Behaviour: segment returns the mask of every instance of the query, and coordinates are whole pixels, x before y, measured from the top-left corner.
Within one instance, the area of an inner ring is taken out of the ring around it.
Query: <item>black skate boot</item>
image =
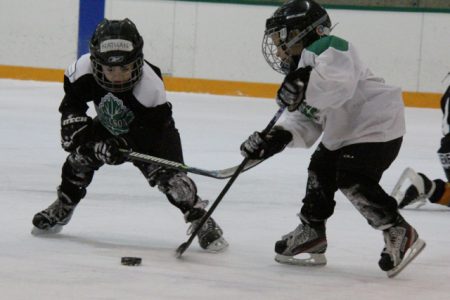
[[[379,265],[382,270],[387,272],[388,277],[394,277],[400,272],[423,250],[426,245],[424,241],[420,239],[415,229],[402,218],[400,217],[398,222],[393,226],[383,231],[383,234],[385,242],[385,246],[381,254],[381,257],[379,261]]]
[[[219,225],[216,223],[212,217],[209,217],[197,233],[198,241],[201,247],[202,248],[210,252],[218,252],[223,250],[228,247],[228,243],[223,237],[223,232]],[[195,231],[203,216],[206,212],[204,208],[193,208],[185,214],[185,218],[186,222],[191,222],[191,226],[188,230],[188,235]],[[207,201],[204,201],[205,204],[204,207],[207,205]]]
[[[203,225],[197,234],[199,245],[204,249],[210,252],[218,252],[223,250],[228,247],[228,243],[223,237],[223,231],[215,221],[210,216]],[[196,228],[196,227],[200,220],[192,221],[192,228]]]
[[[417,207],[424,205],[426,201],[433,193],[435,189],[435,183],[429,179],[422,173],[417,173],[417,177],[413,180],[413,184],[408,187],[403,198],[399,204],[399,208],[403,208],[406,206],[411,205],[415,203],[422,204]]]
[[[36,214],[33,219],[32,222],[34,226],[31,233],[34,235],[46,234],[59,233],[64,225],[68,224],[72,216],[74,210],[77,204],[73,204],[70,198],[59,189],[58,189],[57,193],[58,197],[55,202],[51,204],[48,208]]]
[[[277,241],[275,245],[275,251],[277,254],[274,259],[280,263],[309,266],[326,265],[327,261],[324,253],[325,253],[327,246],[326,233],[325,224],[316,227],[312,227],[308,224],[300,224],[295,230],[283,236],[281,240]],[[300,258],[294,258],[295,255],[306,254],[310,257]]]
[[[424,205],[429,197],[433,194],[436,188],[435,182],[431,180],[421,173],[416,173],[412,168],[406,168],[402,174],[396,185],[393,190],[392,195],[399,203],[399,208],[402,208],[416,204],[415,208],[418,208]],[[403,191],[401,191],[403,184],[408,181],[412,183]]]

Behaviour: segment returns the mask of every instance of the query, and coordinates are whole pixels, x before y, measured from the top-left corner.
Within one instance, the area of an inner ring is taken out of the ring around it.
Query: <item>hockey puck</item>
[[[142,258],[138,257],[122,257],[121,259],[121,263],[122,265],[131,266],[139,266],[141,264],[142,260]]]

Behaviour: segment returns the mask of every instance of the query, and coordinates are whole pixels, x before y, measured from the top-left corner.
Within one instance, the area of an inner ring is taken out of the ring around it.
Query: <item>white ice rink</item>
[[[328,222],[328,266],[310,268],[277,264],[273,259],[274,242],[298,224],[297,214],[305,188],[307,167],[312,149],[289,149],[240,176],[225,197],[213,215],[223,228],[230,246],[226,252],[219,254],[204,253],[195,241],[180,260],[174,257],[174,250],[188,238],[185,234],[187,227],[180,212],[156,189],[150,188],[138,170],[128,163],[118,166],[106,166],[97,172],[85,198],[78,207],[71,221],[60,234],[51,238],[38,238],[30,235],[31,219],[35,213],[47,207],[55,198],[55,189],[60,180],[60,169],[66,156],[59,143],[59,114],[57,110],[63,95],[62,84],[6,80],[0,80],[0,299],[10,300],[77,299],[209,299],[302,299],[306,300],[339,299],[379,300],[384,299],[450,299],[450,208],[427,204],[422,210],[403,210],[403,214],[428,244],[423,253],[395,279],[388,279],[376,264],[384,244],[381,232],[373,230],[340,192],[336,196],[337,204],[334,216]],[[174,105],[174,116],[182,137],[186,165],[209,169],[219,169],[238,164],[242,159],[239,153],[239,144],[252,132],[264,128],[277,109],[274,101],[223,96],[169,93],[170,100]],[[407,108],[407,132],[399,158],[382,178],[382,184],[389,192],[405,167],[410,166],[433,177],[444,177],[436,153],[441,137],[440,128],[441,114],[439,110]],[[213,201],[227,181],[192,175],[197,184],[200,196]],[[144,260],[140,267],[127,267],[120,264],[121,256],[139,256]]]

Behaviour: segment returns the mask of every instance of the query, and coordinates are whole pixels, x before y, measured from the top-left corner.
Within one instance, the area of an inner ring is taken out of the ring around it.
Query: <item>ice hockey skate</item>
[[[280,263],[305,266],[321,266],[326,265],[327,261],[325,255],[327,244],[325,229],[324,225],[320,228],[313,228],[307,224],[300,224],[295,230],[283,236],[281,240],[277,241],[275,245],[275,251],[277,254],[274,260]]]
[[[33,219],[32,222],[34,226],[31,232],[34,235],[38,235],[53,234],[61,232],[64,225],[68,224],[73,214],[76,205],[69,203],[70,199],[63,193],[58,190],[58,197],[56,201],[51,204],[48,208],[36,214]]]
[[[201,247],[202,248],[209,252],[218,252],[222,251],[227,248],[229,244],[223,237],[223,231],[215,221],[210,217],[206,221],[201,228],[197,233],[198,241]],[[194,231],[200,222],[201,218],[194,221],[192,221],[192,225],[188,231],[188,235]]]
[[[411,206],[413,208],[419,208],[425,204],[427,199],[432,195],[435,189],[435,183],[429,179],[424,175],[420,173],[416,173],[412,168],[406,168],[403,172],[401,176],[395,186],[391,194],[391,196],[395,198],[399,204],[399,208],[403,208],[407,206]],[[404,185],[409,182],[408,186]]]
[[[415,229],[404,220],[402,218],[397,224],[383,231],[383,234],[385,242],[385,247],[381,253],[381,257],[379,261],[379,265],[382,270],[387,272],[387,276],[391,278],[398,274],[425,248],[426,244],[423,240],[420,239]]]

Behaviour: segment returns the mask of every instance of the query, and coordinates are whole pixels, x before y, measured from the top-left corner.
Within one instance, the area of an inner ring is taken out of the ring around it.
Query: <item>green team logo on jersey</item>
[[[134,114],[124,105],[122,100],[118,98],[111,93],[109,93],[101,98],[100,104],[95,107],[97,112],[98,117],[102,125],[112,134],[117,136],[118,135],[126,133],[129,131],[129,124],[134,120]]]
[[[304,102],[302,102],[299,109],[301,113],[307,117],[308,119],[318,121],[319,119],[319,117],[317,115],[319,111],[320,110],[312,106],[308,105]]]

